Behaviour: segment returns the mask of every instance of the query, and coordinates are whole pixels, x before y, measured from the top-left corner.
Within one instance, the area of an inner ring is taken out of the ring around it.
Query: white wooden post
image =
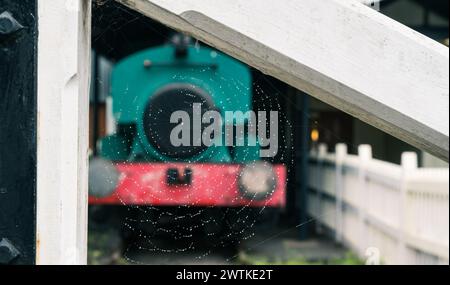
[[[225,52],[238,59],[370,124],[435,155],[448,161],[449,148],[449,48],[430,39],[354,0],[282,0],[276,1],[240,0],[227,1],[219,0],[116,0],[134,9],[173,28],[187,33]]]
[[[318,151],[317,170],[316,177],[317,181],[316,185],[318,185],[316,190],[317,200],[317,207],[316,228],[316,232],[320,235],[323,231],[321,221],[323,213],[322,212],[322,202],[323,180],[323,168],[324,158],[327,154],[328,150],[327,145],[323,143],[321,143],[318,147]]]
[[[85,264],[87,260],[87,195],[88,111],[90,63],[91,0],[38,0],[38,84],[37,183],[37,219],[36,264]]]
[[[408,260],[407,256],[406,237],[406,228],[405,224],[408,218],[407,216],[407,186],[408,188],[407,182],[408,176],[412,174],[418,167],[418,158],[416,152],[404,152],[401,157],[402,173],[402,177],[400,189],[400,207],[399,211],[400,217],[399,216],[398,235],[398,255],[397,264],[407,264]]]
[[[347,144],[337,144],[335,149],[336,161],[335,173],[336,177],[335,184],[336,210],[335,223],[335,239],[337,243],[342,243],[343,239],[343,210],[344,212],[343,204],[344,182],[344,167],[345,159],[347,155]]]
[[[359,217],[360,230],[359,247],[361,256],[364,256],[368,247],[370,246],[367,239],[367,227],[366,223],[367,217],[367,212],[370,206],[370,192],[367,188],[367,169],[368,165],[372,159],[372,149],[370,145],[361,145],[358,147],[359,165],[359,174],[358,172],[359,186],[358,192],[359,200],[359,207],[358,211]]]

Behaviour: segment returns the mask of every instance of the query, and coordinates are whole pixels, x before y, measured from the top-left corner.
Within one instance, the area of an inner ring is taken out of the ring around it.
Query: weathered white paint
[[[37,219],[36,264],[85,264],[87,260],[87,187],[88,119],[88,93],[90,61],[90,23],[91,4],[90,0],[38,0],[38,88],[37,195]]]
[[[250,65],[405,141],[448,161],[449,141],[449,52],[448,48],[410,29],[354,0],[286,0],[272,1],[250,0],[187,0],[183,1],[163,0],[116,0],[138,11],[171,27],[189,34],[241,60]]]

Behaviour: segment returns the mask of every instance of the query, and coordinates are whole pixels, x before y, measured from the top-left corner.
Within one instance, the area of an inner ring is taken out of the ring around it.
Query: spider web
[[[148,263],[148,256],[156,256],[160,258],[149,262],[166,263],[174,261],[172,255],[177,257],[185,256],[184,261],[189,263],[208,262],[209,258],[218,254],[225,257],[228,263],[236,255],[239,247],[246,241],[254,237],[261,227],[267,226],[269,220],[275,220],[276,212],[265,205],[255,208],[250,205],[256,200],[251,198],[245,206],[234,208],[200,207],[188,205],[168,207],[146,206],[133,206],[123,202],[120,209],[115,208],[107,212],[107,216],[119,216],[112,224],[104,223],[103,228],[115,228],[116,232],[108,231],[108,235],[122,235],[121,247],[123,258],[129,263],[137,264]],[[143,16],[133,12],[120,5],[109,0],[94,1],[94,19],[101,28],[93,30],[93,46],[102,45],[102,54],[106,56],[116,55],[116,60],[123,58],[138,51],[170,41],[169,33],[160,26],[154,26]],[[280,148],[276,157],[268,160],[273,163],[284,163],[289,171],[292,165],[291,144],[293,127],[283,110],[279,98],[287,95],[270,84],[270,80],[261,74],[259,82],[253,82],[252,86],[244,86],[238,79],[213,76],[209,80],[219,80],[222,87],[232,86],[239,91],[247,92],[248,88],[252,89],[254,111],[278,111],[280,128],[278,139]],[[150,44],[137,41],[135,36],[129,30],[136,23],[146,27],[160,37]],[[225,189],[237,186],[237,175],[233,184],[225,184],[222,180],[209,182]],[[209,47],[197,41],[192,41],[191,46],[198,50]],[[226,100],[232,102],[242,95],[238,92],[234,94],[227,94]],[[180,74],[173,77],[173,82],[191,79]],[[98,84],[102,86],[109,83],[99,77]],[[201,71],[203,78],[212,71],[205,69]],[[128,94],[131,101],[135,99],[135,94]],[[296,104],[291,99],[287,104]],[[116,45],[117,40],[121,42],[121,46]],[[189,160],[185,163],[197,163]],[[219,106],[224,102],[216,102]],[[247,157],[239,157],[245,161]],[[246,109],[252,106],[242,106]],[[202,160],[208,161],[208,157]]]

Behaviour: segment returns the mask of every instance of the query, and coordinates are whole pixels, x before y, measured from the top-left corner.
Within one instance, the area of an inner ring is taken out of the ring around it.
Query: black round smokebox
[[[208,148],[202,144],[201,146],[193,146],[192,140],[193,136],[192,119],[193,121],[193,105],[197,103],[201,104],[201,111],[200,118],[206,111],[215,110],[214,104],[209,94],[200,88],[190,84],[170,84],[156,92],[150,99],[144,111],[143,123],[145,135],[148,141],[158,152],[167,157],[172,158],[182,158],[180,159],[190,158],[200,154]],[[177,111],[184,111],[189,114],[191,126],[190,141],[190,146],[175,146],[171,143],[170,136],[173,129],[177,124],[171,123],[170,120],[171,115]],[[201,129],[202,132],[207,125],[202,124]],[[197,116],[200,114],[194,114]]]

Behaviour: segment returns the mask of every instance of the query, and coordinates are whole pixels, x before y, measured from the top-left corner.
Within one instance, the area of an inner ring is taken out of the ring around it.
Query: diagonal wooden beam
[[[448,161],[449,145],[449,52],[448,48],[369,8],[355,0],[287,0],[271,1],[249,0],[187,0],[183,1],[163,0],[116,0],[168,26],[191,35],[258,69],[403,140]]]

